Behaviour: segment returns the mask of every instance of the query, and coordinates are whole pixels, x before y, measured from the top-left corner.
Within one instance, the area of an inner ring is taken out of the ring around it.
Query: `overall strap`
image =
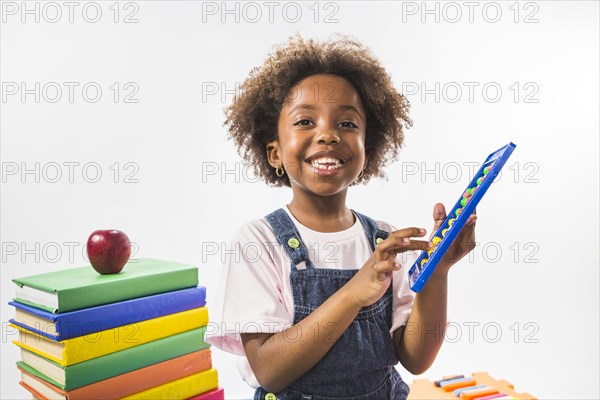
[[[293,222],[283,208],[281,208],[265,216],[266,219],[272,227],[279,242],[288,255],[294,267],[301,262],[306,262],[307,268],[312,268],[312,264],[309,260],[309,254]]]
[[[375,250],[375,246],[381,241],[386,239],[389,235],[389,232],[379,229],[379,228],[374,220],[369,217],[357,212],[352,210],[360,220],[364,227],[365,233],[372,250],[373,251]]]

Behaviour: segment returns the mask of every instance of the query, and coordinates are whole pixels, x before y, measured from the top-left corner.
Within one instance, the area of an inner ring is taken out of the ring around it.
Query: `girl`
[[[254,399],[353,399],[370,400],[406,398],[409,390],[394,367],[398,361],[413,374],[423,373],[432,363],[442,343],[446,321],[447,274],[451,266],[474,247],[475,214],[471,217],[448,253],[459,257],[446,257],[438,266],[423,290],[415,296],[409,287],[407,273],[418,251],[434,247],[429,241],[412,239],[426,236],[426,229],[413,227],[396,230],[393,226],[346,208],[347,187],[384,175],[381,169],[387,160],[394,159],[403,143],[403,127],[411,126],[408,101],[394,89],[389,76],[367,48],[346,36],[321,44],[298,36],[274,51],[262,66],[253,70],[228,110],[226,124],[242,156],[254,166],[256,174],[272,185],[291,187],[293,195],[289,204],[262,218],[247,223],[235,234],[232,243],[240,252],[228,260],[221,280],[217,309],[207,341],[224,350],[243,356],[239,367],[245,381],[256,388]],[[434,206],[434,232],[447,215],[442,203]],[[408,262],[400,253],[410,254]]]

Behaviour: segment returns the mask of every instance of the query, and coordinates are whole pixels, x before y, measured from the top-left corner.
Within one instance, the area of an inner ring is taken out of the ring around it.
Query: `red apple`
[[[129,239],[125,233],[117,230],[96,230],[89,237],[87,243],[87,252],[89,260],[95,270],[101,274],[110,274],[119,273],[123,268],[130,256],[131,252],[131,244]]]

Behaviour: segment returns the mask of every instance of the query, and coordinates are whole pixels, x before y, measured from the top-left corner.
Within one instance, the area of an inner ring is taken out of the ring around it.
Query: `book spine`
[[[198,286],[198,275],[197,268],[189,267],[191,268],[169,271],[158,274],[139,276],[129,279],[107,281],[107,283],[90,286],[76,287],[59,291],[58,293],[58,313],[76,310],[141,297]]]
[[[216,369],[212,369],[207,371],[202,372],[164,384],[148,390],[124,398],[121,400],[144,400],[167,399],[185,399],[216,388],[218,387],[218,378]]]
[[[65,385],[64,390],[71,390],[141,368],[210,347],[204,340],[206,327],[202,327],[130,348],[69,366],[64,368],[65,374]]]

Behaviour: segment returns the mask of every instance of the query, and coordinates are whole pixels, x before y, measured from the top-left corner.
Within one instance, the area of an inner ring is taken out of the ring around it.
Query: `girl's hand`
[[[444,256],[433,273],[447,273],[449,268],[471,251],[475,246],[475,222],[477,218],[475,210],[472,215],[470,215],[468,220],[455,239],[449,247]],[[434,207],[433,215],[434,221],[434,227],[430,239],[431,240],[435,232],[443,223],[447,217],[444,205],[438,202]]]
[[[389,237],[377,244],[375,251],[353,278],[343,287],[347,289],[356,306],[361,307],[369,306],[379,300],[388,288],[391,281],[393,271],[401,269],[401,264],[395,263],[396,254],[411,250],[428,250],[433,248],[433,244],[427,241],[415,240],[409,239],[412,237],[420,237],[425,236],[427,230],[413,227],[399,230],[390,233]]]

